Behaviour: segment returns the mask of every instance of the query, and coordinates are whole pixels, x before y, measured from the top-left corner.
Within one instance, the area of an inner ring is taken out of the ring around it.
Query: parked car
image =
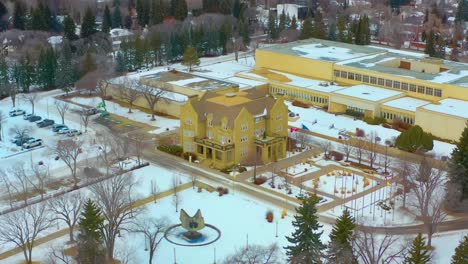
[[[46,119],[43,120],[37,123],[37,126],[40,127],[45,127],[50,126],[54,124],[54,120]]]
[[[39,121],[43,118],[42,117],[34,115],[28,118],[29,123],[30,122],[34,122]]]
[[[22,115],[26,114],[25,113],[25,111],[20,109],[15,109],[17,110],[13,110],[9,112],[9,116],[12,117]]]
[[[33,116],[33,114],[24,114],[23,117],[24,120],[28,120],[29,118]]]
[[[70,132],[71,131],[68,127],[64,127],[66,128],[63,128],[57,131],[58,134],[66,134]]]
[[[18,146],[21,146],[26,142],[35,138],[27,136],[26,137],[20,138],[19,137],[16,141],[12,142]]]
[[[61,124],[54,124],[52,127],[52,131],[54,132],[58,132],[59,130],[65,128],[69,128],[65,125]]]
[[[38,146],[42,145],[43,142],[42,139],[31,139],[29,140],[22,145],[23,147],[23,148],[27,149]]]
[[[97,108],[91,108],[84,110],[84,114],[88,115],[92,115],[96,114],[100,112]]]
[[[69,131],[65,134],[70,137],[77,135],[81,135],[82,133],[83,132],[76,130],[78,129],[69,129]],[[60,130],[59,133],[60,135]]]

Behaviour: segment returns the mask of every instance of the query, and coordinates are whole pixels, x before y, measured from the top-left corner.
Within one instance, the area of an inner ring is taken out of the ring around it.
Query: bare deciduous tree
[[[342,143],[341,148],[343,152],[345,155],[345,161],[348,162],[349,160],[350,155],[353,150],[353,146],[349,137],[345,136],[342,140],[341,143]]]
[[[365,141],[359,138],[354,138],[353,142],[353,149],[355,153],[358,160],[358,162],[360,165],[362,161],[362,157],[364,153]]]
[[[2,112],[1,110],[0,113],[0,141],[3,141],[4,136],[3,135],[3,125],[6,121],[6,117],[7,118]]]
[[[105,104],[105,98],[107,97],[108,89],[110,84],[109,82],[105,80],[102,80],[98,82],[96,87],[97,89],[98,94],[104,104]]]
[[[133,217],[138,213],[138,209],[133,208],[135,202],[132,193],[133,188],[135,184],[134,179],[130,173],[114,176],[108,180],[102,181],[92,186],[91,189],[96,198],[96,203],[101,209],[101,214],[105,221],[105,225],[102,229],[103,237],[106,247],[107,260],[113,260],[115,241],[121,229],[130,222]]]
[[[403,198],[402,205],[404,209],[406,206],[406,202],[407,194],[411,189],[412,183],[411,185],[410,176],[414,173],[414,169],[412,165],[409,161],[405,160],[401,159],[403,160],[400,160],[399,165],[397,169],[398,175],[398,181],[402,186],[402,190]]]
[[[150,190],[153,197],[155,204],[157,201],[157,197],[159,193],[160,190],[158,186],[156,181],[151,180],[151,184],[150,189],[152,190]]]
[[[237,250],[231,255],[226,258],[222,263],[227,264],[247,264],[260,263],[277,264],[282,263],[279,258],[278,254],[279,248],[275,243],[268,246],[252,245],[245,246]]]
[[[31,131],[31,128],[28,126],[21,126],[15,125],[12,129],[11,127],[9,133],[15,135],[16,138],[20,139],[24,139],[28,136]]]
[[[432,236],[441,222],[445,219],[446,215],[441,210],[442,197],[443,197],[442,193],[444,184],[444,172],[441,170],[435,169],[426,158],[423,158],[417,168],[415,173],[410,176],[409,179],[415,199],[413,199],[411,204],[417,211],[426,229],[428,240],[428,246],[431,246]]]
[[[7,84],[2,86],[0,89],[4,90],[4,94],[6,94],[11,97],[10,98],[12,102],[12,107],[15,108],[16,106],[16,101],[18,92],[19,94],[19,89],[17,85],[9,83]]]
[[[81,123],[82,123],[84,127],[84,131],[85,133],[87,132],[87,128],[89,124],[90,119],[90,115],[86,113],[86,108],[82,108],[80,112],[80,117]]]
[[[7,174],[4,170],[0,170],[0,179],[6,191],[7,191],[10,208],[13,208],[13,188],[12,184],[14,184],[11,182],[9,174]]]
[[[144,135],[142,134],[137,134],[132,138],[133,142],[133,146],[131,147],[133,156],[134,154],[137,159],[138,165],[140,165],[142,160],[143,152],[145,145],[144,139]]]
[[[164,237],[164,234],[168,227],[168,220],[163,218],[164,219],[147,218],[143,218],[138,220],[130,230],[133,232],[142,234],[145,238],[145,247],[146,245],[145,251],[147,248],[149,255],[149,264],[153,264],[153,258],[158,246]]]
[[[399,248],[396,244],[398,241],[398,237],[388,233],[384,234],[377,234],[374,228],[370,227],[368,228],[357,228],[356,237],[354,244],[355,251],[360,261],[359,263],[370,264],[387,263],[386,261],[390,259],[399,257],[403,253],[404,247]]]
[[[0,217],[0,241],[6,243],[11,243],[22,249],[26,264],[32,264],[32,252],[35,245],[35,241],[39,235],[45,231],[49,227],[51,222],[47,213],[45,204],[40,203],[38,204],[32,205],[7,214]]]
[[[27,205],[29,196],[28,192],[30,188],[30,184],[31,180],[29,179],[29,175],[27,174],[23,163],[20,162],[13,165],[8,171],[11,176],[13,176],[14,180],[10,186],[15,190],[15,192],[19,199],[23,200],[24,204]]]
[[[68,139],[64,140],[59,140],[53,150],[56,155],[68,166],[71,172],[74,182],[74,188],[77,188],[78,181],[76,173],[77,171],[77,164],[79,155],[82,153],[82,147],[83,143],[81,140]]]
[[[378,155],[377,148],[378,143],[380,140],[375,131],[371,131],[369,134],[365,149],[365,151],[367,158],[368,158],[370,167],[373,168],[374,164],[377,159]]]
[[[57,111],[59,114],[61,118],[62,122],[62,124],[66,124],[64,123],[65,118],[65,114],[68,112],[70,105],[69,103],[63,101],[55,100],[54,104],[55,104]]]
[[[388,175],[388,169],[391,163],[391,160],[388,154],[388,149],[391,144],[391,140],[385,140],[385,152],[383,154],[384,173],[384,174]]]
[[[129,107],[128,113],[132,113],[132,108],[134,103],[138,98],[140,96],[140,92],[136,89],[139,84],[137,79],[133,78],[124,77],[121,83],[118,87],[119,97],[127,103],[128,103]]]
[[[173,175],[171,183],[171,188],[173,192],[172,202],[175,208],[175,211],[178,212],[179,206],[181,202],[181,198],[178,192],[179,191],[180,179],[178,175]]]
[[[38,98],[39,94],[34,92],[31,93],[23,94],[23,99],[28,102],[31,106],[31,113],[34,114],[35,112],[35,104]]]
[[[320,141],[319,144],[320,149],[324,152],[325,158],[328,159],[329,157],[329,151],[333,150],[332,149],[332,145],[330,141],[326,140],[322,141]]]
[[[165,91],[164,89],[152,87],[148,85],[139,85],[138,88],[139,91],[145,99],[150,109],[152,115],[151,120],[154,121],[155,119],[155,107],[160,98],[164,95]]]
[[[50,173],[49,167],[45,165],[42,165],[34,164],[32,158],[31,161],[31,170],[33,177],[29,178],[31,184],[37,192],[39,192],[41,196],[41,200],[43,200],[47,185],[49,184],[51,176]]]
[[[65,253],[65,245],[62,244],[60,245],[57,244],[52,246],[49,249],[48,258],[48,262],[46,263],[55,264],[71,264],[75,263],[72,256],[69,255]]]
[[[50,210],[55,216],[55,220],[61,220],[66,223],[69,228],[69,237],[70,241],[74,242],[74,229],[79,218],[81,210],[83,206],[84,200],[79,191],[75,191],[75,192],[59,196],[50,200],[49,205]]]

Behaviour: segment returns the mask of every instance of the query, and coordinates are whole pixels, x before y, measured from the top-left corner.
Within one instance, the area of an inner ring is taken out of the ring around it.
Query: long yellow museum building
[[[348,109],[361,112],[368,117],[383,116],[389,121],[399,118],[408,123],[421,126],[424,130],[442,138],[458,140],[468,118],[468,64],[432,58],[423,54],[366,46],[361,46],[315,39],[310,39],[256,49],[256,69],[248,72],[239,72],[237,76],[269,83],[269,94],[284,94],[286,99],[295,100],[321,107],[327,107],[330,113],[344,113]]]

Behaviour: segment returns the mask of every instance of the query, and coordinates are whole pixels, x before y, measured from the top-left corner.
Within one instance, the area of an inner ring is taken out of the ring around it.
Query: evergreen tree
[[[25,30],[26,26],[26,16],[27,10],[26,6],[23,2],[22,0],[16,0],[14,5],[13,18],[13,27],[20,30]]]
[[[296,214],[294,217],[293,225],[295,230],[290,237],[286,237],[288,241],[292,245],[285,247],[289,260],[293,263],[307,263],[309,264],[320,263],[320,259],[322,255],[321,251],[325,248],[324,247],[320,239],[323,232],[318,230],[323,226],[319,224],[318,219],[316,205],[319,201],[319,199],[316,195],[310,197],[300,196],[298,198],[301,202],[301,206],[296,209]]]
[[[307,39],[313,37],[314,31],[314,26],[311,18],[307,18],[305,21],[304,19],[301,30],[299,37],[300,40]]]
[[[115,6],[112,15],[112,28],[118,28],[122,27],[122,17],[121,13],[120,8],[119,6]]]
[[[293,30],[297,29],[298,25],[297,26],[297,21],[295,15],[293,15],[290,26],[288,27],[291,29],[295,29]]]
[[[200,63],[196,49],[194,49],[194,48],[190,46],[186,48],[184,54],[183,53],[182,65],[188,66],[189,68],[189,70],[190,72],[193,66],[198,66]]]
[[[337,27],[338,31],[338,41],[343,42],[347,42],[347,38],[345,33],[346,29],[346,18],[342,16],[341,15],[338,19]]]
[[[427,250],[427,245],[424,238],[422,236],[420,232],[413,241],[412,245],[406,257],[405,258],[405,263],[408,264],[425,264],[430,262],[431,258],[431,253]]]
[[[137,0],[136,4],[137,16],[137,20],[138,24],[142,27],[144,27],[149,24],[150,12],[150,5],[149,0]]]
[[[279,23],[278,30],[280,33],[284,30],[286,29],[286,15],[284,11],[284,8],[283,11],[280,16],[279,19]]]
[[[95,16],[91,8],[89,7],[87,7],[87,8],[84,15],[83,20],[81,27],[81,36],[82,38],[86,38],[96,33],[96,21]]]
[[[455,187],[460,190],[459,197],[455,197],[460,201],[468,199],[468,121],[466,126],[462,133],[460,138],[456,145],[456,148],[452,151],[451,158],[449,164],[449,184]],[[450,192],[447,192],[448,197],[449,196],[454,194]]]
[[[451,264],[464,264],[468,263],[468,236],[465,236],[461,242],[460,240],[460,243],[455,250],[455,252],[453,256],[452,257]]]
[[[75,23],[72,18],[71,16],[67,16],[64,18],[63,25],[63,29],[64,33],[63,33],[65,38],[71,41],[75,40],[79,37],[76,34],[76,28]]]
[[[242,6],[240,0],[234,0],[233,8],[232,13],[232,14],[235,18],[239,18],[241,14],[242,10]]]
[[[279,35],[278,29],[277,20],[276,16],[272,13],[269,15],[268,22],[268,35],[271,40],[275,40],[278,39]]]
[[[184,21],[188,14],[188,9],[186,0],[172,0],[177,3],[176,4],[174,12],[174,16],[177,20]]]
[[[33,30],[37,30],[48,31],[49,29],[48,21],[44,15],[44,10],[41,3],[40,3],[37,8],[34,8],[31,13],[31,29]]]
[[[426,46],[424,52],[430,56],[433,57],[436,55],[435,42],[435,35],[433,30],[432,29],[426,39]]]
[[[457,23],[461,23],[464,21],[468,21],[468,2],[467,4],[466,0],[459,0],[458,3],[458,5],[455,16],[455,22]]]
[[[8,25],[8,17],[6,15],[8,14],[8,10],[5,5],[4,3],[0,2],[0,29],[4,30],[7,29]]]
[[[437,34],[435,38],[435,52],[434,57],[445,59],[445,54],[446,44],[444,39],[442,35],[441,34]]]
[[[416,125],[401,133],[397,138],[395,144],[397,148],[410,152],[425,151],[429,151],[433,149],[433,138],[431,134],[424,132],[420,126]]]
[[[162,0],[154,0],[152,1],[151,12],[151,23],[152,25],[156,25],[162,23],[164,19],[163,8],[164,8]]]
[[[118,73],[125,73],[127,71],[124,56],[122,53],[122,52],[119,51],[117,54],[116,59],[116,66],[115,71]]]
[[[58,65],[56,75],[57,76],[56,81],[56,86],[61,89],[68,94],[69,91],[73,88],[74,82],[74,70],[72,62],[72,54],[70,45],[68,40],[65,40],[62,45],[61,53],[58,59]]]
[[[50,89],[55,87],[56,79],[56,75],[57,62],[55,53],[52,47],[50,47],[41,50],[38,61],[37,68],[37,84],[43,88],[41,89]]]
[[[353,237],[353,233],[355,226],[354,219],[350,214],[348,210],[344,210],[341,216],[337,219],[335,224],[330,235],[330,242],[328,246],[327,255],[327,260],[331,263],[339,264],[352,263],[358,263],[353,253],[353,249],[351,244]]]
[[[244,46],[248,46],[249,45],[251,40],[250,37],[249,26],[248,21],[245,20],[247,19],[241,19],[239,23],[239,25],[240,35],[241,35]]]
[[[84,264],[104,263],[104,259],[105,253],[103,246],[102,239],[102,235],[103,219],[101,215],[100,210],[92,200],[88,200],[85,204],[79,220],[79,224],[78,245],[78,257],[79,263]]]
[[[34,77],[34,67],[31,63],[31,61],[28,53],[27,52],[25,56],[21,58],[18,71],[18,75],[16,77],[16,81],[21,88],[22,92],[26,93],[29,92],[30,87],[33,83]]]
[[[331,21],[328,26],[328,40],[337,41],[338,37],[337,39],[336,30],[336,24],[332,21]]]
[[[313,36],[315,38],[322,39],[326,39],[327,36],[325,22],[324,24],[323,17],[320,11],[317,11],[314,17]]]
[[[112,26],[112,23],[111,14],[108,6],[106,4],[104,11],[102,23],[101,30],[104,33],[109,33]]]
[[[9,72],[9,68],[6,61],[4,56],[0,56],[0,87],[4,87],[6,85],[10,83]]]

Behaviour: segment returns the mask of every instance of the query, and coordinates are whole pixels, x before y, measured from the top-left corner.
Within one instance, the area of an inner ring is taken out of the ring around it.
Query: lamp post
[[[274,221],[276,222],[276,233],[275,237],[278,238],[278,220]]]

